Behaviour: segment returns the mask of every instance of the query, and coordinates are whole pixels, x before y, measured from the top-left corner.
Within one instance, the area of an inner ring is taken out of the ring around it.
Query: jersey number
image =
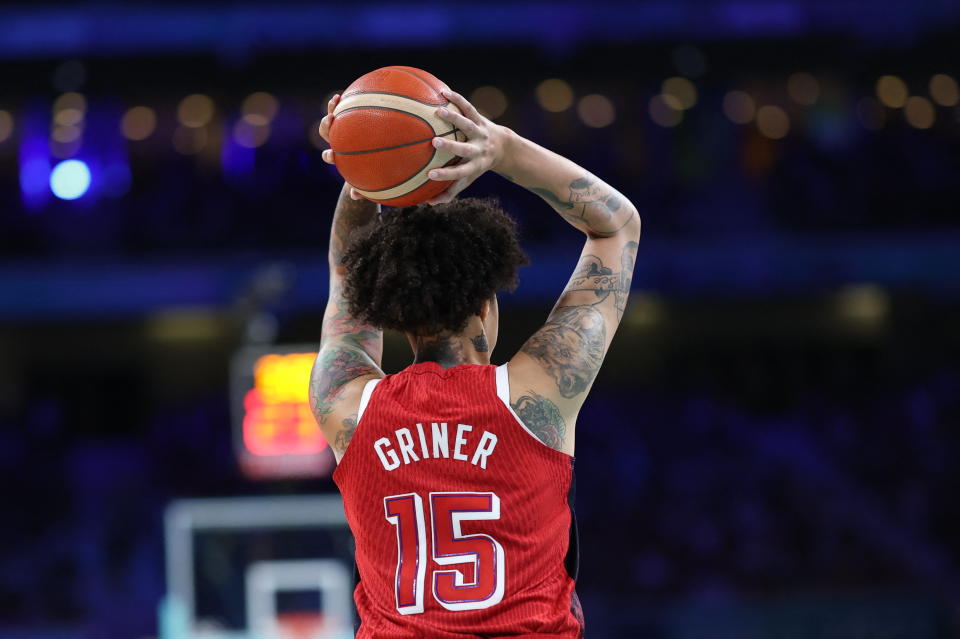
[[[433,596],[444,609],[455,611],[486,609],[500,602],[504,594],[504,551],[500,543],[490,536],[482,534],[464,535],[461,530],[461,522],[476,520],[498,520],[500,516],[500,500],[495,493],[435,492],[429,494],[431,525],[430,551],[433,561],[440,566],[461,566],[457,568],[432,570],[431,587]],[[398,553],[395,583],[397,610],[402,614],[418,614],[424,612],[424,593],[427,562],[427,529],[425,523],[423,498],[415,493],[384,497],[385,517],[396,528]]]

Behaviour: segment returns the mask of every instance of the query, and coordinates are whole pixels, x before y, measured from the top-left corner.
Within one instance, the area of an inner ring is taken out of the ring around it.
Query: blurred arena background
[[[948,1],[706,0],[558,3],[520,2],[297,3],[6,3],[0,10],[0,548],[0,636],[11,639],[144,638],[185,639],[265,635],[312,636],[318,611],[340,622],[350,549],[329,473],[333,462],[305,407],[306,377],[326,295],[326,243],[340,178],[320,160],[316,128],[330,93],[379,65],[408,64],[427,69],[470,98],[490,117],[584,164],[632,197],[645,221],[631,306],[580,422],[577,461],[583,564],[579,588],[591,638],[737,638],[936,639],[960,636],[960,448],[960,4]],[[580,239],[534,196],[489,175],[467,192],[498,195],[519,221],[533,264],[521,271],[521,289],[504,297],[498,364],[543,320],[575,261]],[[406,344],[390,338],[385,361],[388,372],[409,362]],[[323,636],[350,636],[330,623]]]

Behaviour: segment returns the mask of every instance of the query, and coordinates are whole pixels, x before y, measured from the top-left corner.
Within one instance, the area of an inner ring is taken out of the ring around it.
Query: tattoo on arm
[[[621,270],[617,272],[603,264],[602,260],[593,254],[583,256],[563,295],[579,292],[589,296],[583,304],[562,306],[554,310],[544,326],[527,341],[520,351],[536,360],[554,379],[562,397],[573,398],[587,390],[598,372],[606,350],[606,320],[599,307],[611,297],[618,322],[622,317],[627,304],[638,243],[631,240],[625,244],[620,255]]]
[[[342,429],[336,435],[333,441],[330,446],[341,456],[343,455],[355,432],[357,427],[358,415],[354,414],[342,420]]]
[[[349,243],[351,234],[374,221],[379,210],[379,206],[366,200],[351,200],[347,186],[341,192],[335,211],[330,240],[329,255],[331,263],[330,294],[322,328],[322,347],[331,345],[335,341],[339,341],[346,347],[357,347],[366,351],[377,365],[382,355],[382,330],[350,315],[342,288],[342,261],[344,253]]]
[[[324,342],[338,337],[369,352],[382,349],[382,331],[375,327],[349,314],[346,308],[346,301],[343,297],[340,284],[334,284],[331,288],[329,304],[334,307],[335,312],[331,315],[329,310],[323,322],[322,331]]]
[[[629,222],[633,214],[629,207],[624,207],[622,197],[604,182],[589,173],[570,182],[566,199],[562,197],[550,189],[541,187],[526,187],[531,191],[537,194],[550,204],[569,222],[578,228],[598,237],[608,237],[614,235]]]
[[[567,287],[566,292],[582,291],[593,292],[596,297],[594,304],[603,303],[612,293],[614,297],[614,305],[617,311],[619,320],[623,315],[630,290],[638,243],[630,240],[624,247],[621,253],[621,269],[618,273],[603,264],[601,259],[594,255],[589,254],[582,257]]]
[[[309,393],[312,411],[319,424],[324,427],[336,403],[341,397],[344,385],[360,376],[369,375],[378,375],[379,371],[368,355],[359,349],[335,345],[322,348],[312,370]]]
[[[551,315],[546,324],[525,343],[521,351],[538,361],[553,377],[563,398],[572,398],[586,391],[596,375],[603,360],[606,340],[606,330],[604,316],[590,304],[557,308]]]
[[[531,432],[546,445],[558,450],[562,449],[566,431],[566,425],[556,405],[548,399],[532,391],[528,391],[528,395],[521,396],[516,402],[511,404],[514,410]]]
[[[350,198],[346,188],[341,194],[334,213],[333,226],[330,241],[330,256],[335,264],[341,264],[343,256],[350,239],[351,234],[370,223],[375,219],[379,212],[379,205],[366,200],[354,200]]]

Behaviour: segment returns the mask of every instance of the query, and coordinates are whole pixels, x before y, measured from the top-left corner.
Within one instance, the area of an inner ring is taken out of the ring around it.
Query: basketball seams
[[[421,188],[430,181],[428,178],[427,180],[405,192],[398,195],[393,196],[389,198],[383,198],[383,202],[387,202],[393,200],[406,196],[420,188]],[[454,157],[449,161],[441,166],[446,167],[457,163],[458,158]]]
[[[437,108],[450,105],[451,103],[441,96],[442,102],[429,102],[422,100],[403,94],[385,91],[357,91],[359,92],[345,93],[342,99],[352,98],[364,95],[383,95],[399,97],[425,105]]]
[[[399,66],[391,66],[386,68],[408,74],[418,80],[443,99],[438,89],[432,85],[429,81],[413,71],[411,68]]]
[[[392,190],[402,186],[412,181],[416,181],[420,174],[436,160],[437,151],[435,148],[429,159],[407,178],[399,183],[374,191],[360,191],[363,193],[379,193]],[[430,180],[425,180],[412,189],[411,191],[418,188]],[[386,199],[394,199],[394,197],[401,197],[409,192]]]
[[[333,114],[337,116],[348,111],[362,107],[387,109],[411,114],[425,121],[437,135],[448,125],[435,112],[436,105],[427,104],[415,99],[402,95],[384,92],[356,93],[342,99]],[[459,114],[459,109],[453,103],[447,103],[447,108]],[[365,101],[363,96],[375,96]]]
[[[359,105],[346,108],[336,114],[340,116],[348,112],[366,109],[378,109],[396,112],[408,115],[421,121],[434,131],[434,135],[429,138],[425,138],[393,146],[367,150],[343,152],[333,151],[337,154],[344,155],[355,155],[372,152],[400,148],[428,140],[434,137],[444,137],[452,133],[460,132],[457,127],[442,133],[437,133],[435,125],[421,115],[414,113],[410,111],[394,107],[375,105]]]
[[[384,151],[388,151],[415,145],[431,141],[435,137],[445,137],[451,134],[455,134],[460,131],[455,128],[446,132],[429,137],[397,145],[366,150],[343,152],[334,152],[335,155],[359,155]],[[359,109],[367,107],[355,107]],[[380,108],[378,107],[369,107],[370,108]]]
[[[422,187],[430,181],[426,174],[429,169],[447,166],[453,161],[459,159],[455,156],[451,156],[451,159],[435,164],[441,153],[435,150],[431,159],[409,178],[403,182],[388,188],[376,190],[370,190],[356,189],[364,196],[375,200],[384,202],[405,196]],[[411,185],[408,190],[397,193],[389,193],[389,191],[403,187],[409,183]],[[445,153],[442,155],[450,155]]]

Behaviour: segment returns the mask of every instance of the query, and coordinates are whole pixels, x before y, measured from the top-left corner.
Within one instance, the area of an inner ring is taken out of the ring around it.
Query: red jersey
[[[358,426],[333,477],[342,493],[347,519],[356,540],[356,561],[359,577],[354,596],[360,619],[357,639],[461,639],[465,637],[530,637],[563,639],[583,637],[582,617],[574,589],[576,573],[576,535],[571,503],[573,483],[572,457],[542,444],[510,409],[507,367],[466,364],[447,369],[434,362],[423,362],[366,384],[358,411]]]

